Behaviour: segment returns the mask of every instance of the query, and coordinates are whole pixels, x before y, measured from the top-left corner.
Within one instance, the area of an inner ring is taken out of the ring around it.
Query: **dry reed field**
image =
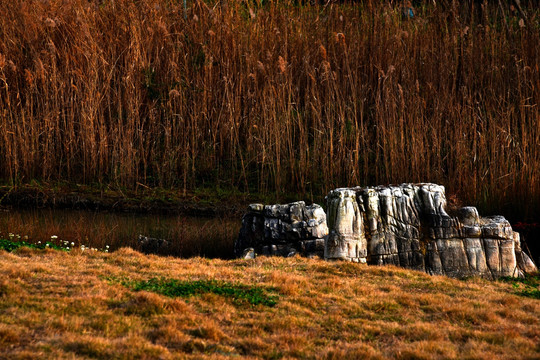
[[[456,280],[393,267],[369,267],[359,264],[300,258],[258,258],[254,260],[211,260],[200,258],[186,259],[146,256],[125,247],[114,253],[21,249],[12,253],[0,252],[0,349],[0,358],[13,359],[158,359],[191,358],[195,359],[246,358],[278,359],[283,358],[370,359],[534,359],[540,356],[540,304],[538,300],[517,296],[511,284],[478,279]],[[151,278],[177,285],[176,297],[171,286],[148,287],[159,282]],[[195,286],[201,291],[190,296],[186,295]]]
[[[414,19],[403,20],[398,2],[374,1],[315,4],[281,1],[188,1],[186,13],[181,1],[165,0],[47,0],[17,0],[0,2],[0,176],[8,184],[23,184],[35,179],[46,181],[64,180],[87,184],[113,184],[130,188],[142,185],[180,188],[187,191],[201,186],[231,188],[245,192],[274,193],[295,192],[304,197],[322,196],[336,186],[428,181],[440,183],[463,200],[489,210],[509,213],[521,219],[536,219],[540,209],[540,53],[540,10],[534,1],[521,1],[526,20],[509,2],[473,2],[443,1],[418,3]]]

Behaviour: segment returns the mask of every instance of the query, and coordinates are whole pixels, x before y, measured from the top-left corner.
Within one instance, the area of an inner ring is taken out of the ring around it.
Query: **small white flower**
[[[52,239],[54,240],[58,238],[58,236],[56,235],[52,235],[51,238]]]
[[[40,242],[39,240],[37,244],[41,244],[41,240]]]
[[[25,235],[24,238],[26,240],[28,240],[29,236],[28,238],[28,235]]]
[[[71,242],[71,246],[74,246],[76,244],[73,242]]]
[[[107,253],[108,253],[108,250],[103,251]]]
[[[49,244],[47,242],[46,247],[49,247]]]
[[[106,245],[106,249],[109,249],[109,245]]]
[[[22,237],[19,235],[17,235],[17,238],[20,239]]]
[[[70,248],[68,247],[66,247],[66,250],[70,250]]]

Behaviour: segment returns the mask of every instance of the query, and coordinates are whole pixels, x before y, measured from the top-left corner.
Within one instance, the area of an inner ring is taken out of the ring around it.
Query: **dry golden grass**
[[[201,186],[233,188],[263,193],[298,192],[300,197],[322,196],[336,186],[428,181],[441,183],[469,204],[520,212],[519,216],[537,217],[540,201],[540,9],[535,1],[521,1],[529,19],[524,23],[507,1],[503,10],[494,0],[472,10],[466,1],[452,1],[452,9],[440,6],[449,1],[423,2],[413,21],[404,21],[395,1],[364,1],[301,6],[295,1],[227,1],[228,7],[213,1],[189,0],[185,19],[182,1],[156,0],[49,0],[0,1],[0,179],[17,185],[36,179],[120,185],[177,187],[188,190]]]
[[[210,260],[202,258],[182,259],[142,255],[126,247],[110,254],[48,251],[22,249],[15,253],[0,252],[0,345],[2,358],[17,359],[53,358],[58,359],[88,358],[121,359],[227,358],[231,357],[260,358],[299,358],[356,359],[361,358],[440,359],[531,359],[540,357],[540,301],[514,295],[510,284],[476,279],[460,281],[392,267],[368,267],[357,264],[297,258],[258,258],[254,260]],[[163,277],[184,280],[212,279],[276,288],[279,298],[276,307],[242,305],[214,294],[182,298],[171,298],[148,292],[135,292],[118,283],[105,280],[111,277],[137,279]]]

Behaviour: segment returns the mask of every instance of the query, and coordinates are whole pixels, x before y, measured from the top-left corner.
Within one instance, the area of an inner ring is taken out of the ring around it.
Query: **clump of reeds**
[[[403,20],[400,7],[386,1],[315,5],[281,2],[217,2],[189,1],[186,13],[181,2],[160,0],[124,1],[3,1],[0,7],[0,176],[8,182],[27,182],[34,178],[118,184],[130,187],[140,184],[191,189],[201,186],[227,186],[261,193],[295,191],[303,194],[323,194],[335,186],[424,181],[440,182],[464,200],[486,207],[516,207],[524,217],[540,211],[540,133],[539,8],[522,1],[526,20],[518,10],[487,1],[483,6],[455,1],[448,7],[429,3],[415,10],[415,18]]]

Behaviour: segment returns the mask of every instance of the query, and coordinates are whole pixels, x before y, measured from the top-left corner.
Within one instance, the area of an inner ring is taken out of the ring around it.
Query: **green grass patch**
[[[72,240],[72,242],[60,239],[57,235],[52,235],[48,241],[31,241],[27,235],[23,236],[16,234],[10,233],[6,236],[0,234],[0,250],[11,252],[21,248],[26,248],[42,250],[49,249],[65,251],[70,251],[76,248],[80,249],[82,251],[92,251],[109,252],[109,245],[106,245],[105,248],[95,248],[89,247],[83,244],[76,245]]]
[[[511,283],[516,291],[515,293],[518,295],[535,299],[540,299],[540,275],[527,275],[523,278],[504,277],[499,280],[506,282]]]
[[[277,302],[277,295],[268,294],[272,289],[255,286],[251,286],[240,284],[236,284],[220,281],[210,280],[183,281],[172,279],[161,279],[153,278],[148,280],[134,281],[122,281],[122,284],[136,291],[141,291],[141,290],[153,292],[170,297],[188,297],[207,293],[211,293],[234,299],[236,301],[247,302],[253,305],[263,305],[273,307]]]
[[[48,242],[36,244],[27,242],[23,240],[19,241],[8,239],[0,239],[0,250],[4,250],[10,252],[12,252],[22,247],[26,247],[36,249],[42,249],[49,248],[57,250],[65,250],[65,249],[52,242]]]

